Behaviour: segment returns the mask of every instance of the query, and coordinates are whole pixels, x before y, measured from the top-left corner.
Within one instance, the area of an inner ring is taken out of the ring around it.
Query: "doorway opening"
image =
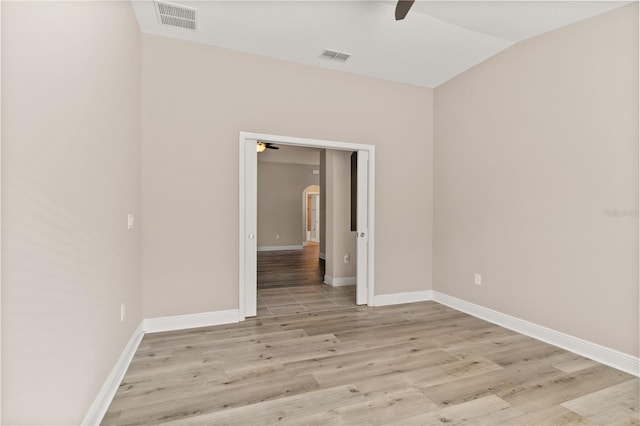
[[[240,200],[240,220],[239,244],[240,248],[239,283],[239,313],[240,319],[256,315],[257,311],[257,156],[256,145],[260,142],[272,144],[340,151],[357,152],[358,163],[357,172],[357,233],[357,243],[356,258],[357,272],[355,290],[357,304],[373,304],[374,284],[374,197],[375,147],[371,145],[291,137],[256,133],[240,132]],[[342,262],[342,255],[333,254],[335,259],[327,259],[327,262],[336,261],[338,257]],[[344,284],[337,278],[332,285],[337,286]]]
[[[320,243],[320,185],[309,185],[303,192],[303,201],[304,205],[303,214],[303,225],[305,229],[304,233],[305,239],[303,245],[307,245],[309,243]]]
[[[272,311],[277,314],[292,313],[304,309],[288,290],[303,287],[306,294],[323,285],[324,273],[324,261],[319,258],[320,236],[318,231],[319,213],[317,199],[320,193],[320,173],[321,153],[320,149],[279,145],[273,145],[272,150],[258,153],[257,207],[258,211],[257,262],[258,316],[270,315],[269,305],[276,308]],[[315,241],[310,240],[313,235]]]

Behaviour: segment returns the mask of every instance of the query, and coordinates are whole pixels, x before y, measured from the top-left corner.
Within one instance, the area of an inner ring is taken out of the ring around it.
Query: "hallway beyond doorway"
[[[259,251],[257,257],[257,284],[258,290],[282,287],[321,285],[323,284],[325,269],[325,261],[319,258],[319,244],[310,242],[301,250],[267,251]]]
[[[354,285],[339,287],[334,287],[324,284],[323,285],[292,287],[283,287],[258,290],[257,309],[257,317],[278,316],[283,315],[304,313],[326,311],[351,307],[355,307],[355,293],[356,289]]]
[[[258,284],[257,307],[257,316],[259,317],[331,310],[355,305],[355,286],[333,287],[323,283],[325,268],[324,260],[319,258],[319,244],[311,242],[301,250],[271,251],[258,252],[257,260],[258,268],[257,278]]]

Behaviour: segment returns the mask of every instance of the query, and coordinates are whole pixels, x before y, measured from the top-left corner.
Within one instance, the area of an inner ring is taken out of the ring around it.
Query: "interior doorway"
[[[357,203],[358,207],[357,258],[356,303],[372,305],[374,290],[374,197],[375,147],[370,145],[300,138],[254,133],[240,132],[240,223],[239,244],[240,248],[239,289],[239,311],[241,319],[256,315],[257,307],[257,274],[256,270],[257,258],[257,160],[256,146],[258,142],[333,150],[358,152],[358,172],[357,180],[358,194]]]
[[[305,236],[305,245],[309,243],[320,243],[320,215],[321,211],[320,204],[320,187],[315,185],[308,187],[303,191],[304,209],[304,215],[303,222],[305,230],[304,234]]]

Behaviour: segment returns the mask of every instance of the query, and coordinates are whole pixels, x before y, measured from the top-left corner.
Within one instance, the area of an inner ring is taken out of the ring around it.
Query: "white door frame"
[[[372,305],[373,299],[373,295],[369,299],[367,291],[368,271],[369,271],[368,264],[362,264],[360,253],[367,250],[369,242],[369,223],[372,223],[369,219],[367,210],[368,202],[367,196],[369,183],[368,178],[369,152],[360,150],[357,153],[357,213],[356,218],[357,222],[356,233],[357,255],[356,276],[356,305],[367,304],[368,300]]]
[[[248,206],[256,206],[257,190],[257,154],[247,149],[247,143],[259,141],[271,142],[283,145],[350,151],[367,151],[369,161],[366,197],[367,213],[368,222],[367,267],[366,281],[357,285],[366,285],[365,293],[367,296],[366,305],[373,306],[374,299],[374,242],[375,232],[374,228],[375,198],[375,146],[371,145],[294,137],[240,131],[239,136],[239,166],[240,171],[239,180],[239,321],[245,320],[247,313],[247,302],[250,301],[254,307],[257,294],[257,285],[254,273],[247,273],[248,263],[254,263],[250,266],[255,269],[255,261],[249,253],[256,244],[257,226],[257,211],[249,211]]]

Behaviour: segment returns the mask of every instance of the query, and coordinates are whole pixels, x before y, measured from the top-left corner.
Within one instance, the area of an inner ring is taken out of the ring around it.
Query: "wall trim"
[[[235,323],[240,321],[239,309],[231,309],[233,310],[215,311],[182,315],[152,318],[143,320],[144,333],[150,333],[179,330],[202,327]]]
[[[422,290],[424,291],[407,292],[378,295],[374,295],[374,306],[382,306],[399,304],[419,302],[428,301],[432,300],[433,296],[433,290]]]
[[[93,402],[81,424],[84,425],[98,425],[102,420],[118,389],[144,335],[143,321],[141,321],[124,348],[114,367],[108,376]]]
[[[454,309],[561,348],[633,375],[640,376],[640,359],[631,355],[511,316],[434,290],[419,291],[378,295],[374,296],[374,306],[382,306],[427,301],[431,300]],[[89,426],[99,424],[106,413],[145,333],[169,331],[235,323],[240,321],[239,309],[222,311],[215,311],[192,314],[144,319],[134,331],[112,370],[98,393],[81,424]],[[350,280],[356,277],[335,278],[325,275],[333,280]]]
[[[606,365],[636,376],[640,376],[640,358],[573,336],[533,323],[466,301],[439,292],[433,291],[433,300],[439,303],[468,314],[536,339],[564,349]]]
[[[259,251],[279,251],[298,250],[302,250],[304,247],[304,245],[288,245],[286,246],[261,246],[257,247],[258,252]]]
[[[356,285],[357,283],[357,276],[343,277],[333,277],[329,275],[324,275],[324,283],[325,283],[334,287],[339,287],[343,286]]]

